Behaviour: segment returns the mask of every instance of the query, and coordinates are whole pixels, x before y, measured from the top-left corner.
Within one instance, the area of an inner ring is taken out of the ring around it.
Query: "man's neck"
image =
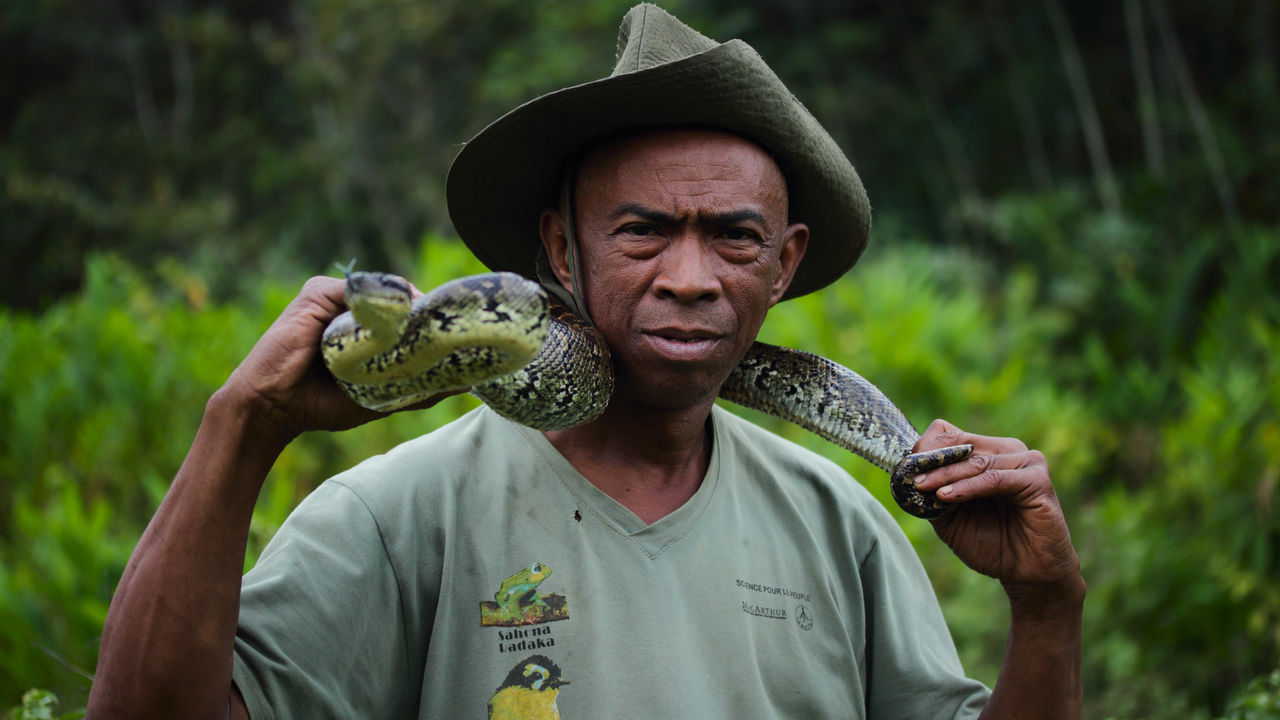
[[[636,406],[616,398],[604,414],[592,423],[566,430],[544,433],[552,444],[587,480],[650,525],[682,506],[699,488],[709,466],[712,444],[709,420],[713,400],[691,408],[672,410]]]

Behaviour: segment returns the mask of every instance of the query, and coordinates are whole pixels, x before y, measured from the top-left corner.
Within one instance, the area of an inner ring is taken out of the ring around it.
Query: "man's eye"
[[[645,259],[653,257],[665,246],[666,242],[659,228],[652,225],[642,224],[630,224],[622,227],[617,230],[614,236],[620,243],[620,248],[627,257],[638,259]]]
[[[758,241],[758,235],[754,232],[749,230],[738,228],[730,228],[722,231],[722,237],[731,241]]]
[[[651,226],[645,225],[629,225],[622,230],[626,233],[634,236],[645,237],[656,235],[656,229]]]

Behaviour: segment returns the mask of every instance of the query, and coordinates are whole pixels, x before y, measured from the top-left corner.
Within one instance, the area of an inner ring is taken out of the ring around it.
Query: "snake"
[[[451,280],[416,298],[405,279],[385,273],[346,270],[345,299],[348,309],[328,323],[321,340],[320,356],[344,392],[361,406],[384,413],[416,405],[444,392],[469,391],[501,416],[542,431],[562,430],[590,422],[602,415],[613,394],[614,372],[607,343],[601,334],[531,280],[510,272],[485,273]],[[917,475],[967,458],[974,449],[968,443],[916,453],[912,450],[921,436],[902,411],[876,386],[851,369],[816,354],[755,341],[722,385],[719,398],[787,420],[861,457],[890,474],[890,492],[899,506],[913,516],[932,520],[948,514],[955,507],[914,486]]]

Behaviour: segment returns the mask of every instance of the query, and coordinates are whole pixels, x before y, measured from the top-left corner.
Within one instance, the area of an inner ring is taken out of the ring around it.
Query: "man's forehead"
[[[781,177],[782,171],[780,165],[769,151],[751,139],[722,129],[700,126],[654,126],[628,129],[606,135],[593,141],[581,154],[578,164],[581,168],[597,163],[615,164],[623,161],[641,159],[678,148],[684,151],[703,150],[710,152],[720,152],[730,149],[757,155],[762,159],[766,158]]]
[[[777,197],[786,205],[787,201],[786,180],[779,165],[770,153],[757,143],[740,135],[718,129],[694,126],[631,129],[596,140],[582,155],[575,173],[579,180],[587,180],[591,187],[621,183],[632,184],[650,181],[678,193],[682,187],[710,189],[718,183],[731,184],[757,180],[762,195]],[[578,192],[588,189],[579,183]]]

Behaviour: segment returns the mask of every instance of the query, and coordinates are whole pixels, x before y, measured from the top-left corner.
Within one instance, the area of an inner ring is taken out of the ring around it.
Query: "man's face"
[[[779,300],[789,284],[807,243],[807,227],[787,224],[788,201],[784,179],[772,158],[756,144],[731,134],[701,129],[676,129],[636,134],[597,146],[585,156],[577,172],[575,200],[582,284],[588,310],[611,348],[618,374],[616,397],[643,405],[672,408],[687,407],[709,401],[752,343],[769,308]],[[543,233],[554,235],[559,213],[549,212],[543,216]],[[557,256],[555,240],[546,241],[555,267],[564,265]]]

